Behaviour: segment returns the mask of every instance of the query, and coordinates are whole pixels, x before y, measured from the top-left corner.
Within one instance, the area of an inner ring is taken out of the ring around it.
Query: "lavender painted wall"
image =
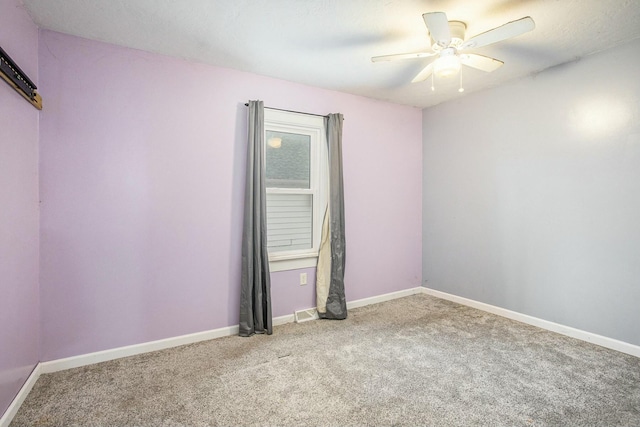
[[[38,111],[2,80],[0,82],[0,416],[4,413],[38,361],[39,321],[38,268]],[[36,84],[38,75],[38,30],[17,0],[0,1],[0,45]]]
[[[345,115],[344,138],[344,163],[348,257],[346,271],[347,299],[353,300],[421,285],[421,110],[240,72],[190,62],[45,31],[40,36],[41,85],[48,105],[41,118],[41,296],[44,302],[42,313],[42,360],[49,360],[237,324],[238,313],[241,223],[245,169],[246,99],[263,99],[267,106],[319,113],[341,112]],[[315,305],[313,285],[299,286],[298,271],[272,274],[274,316]]]

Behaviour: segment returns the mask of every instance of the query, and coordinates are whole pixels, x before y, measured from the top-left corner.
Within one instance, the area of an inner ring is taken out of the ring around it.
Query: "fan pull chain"
[[[434,91],[435,91],[434,80],[434,73],[432,73],[431,76],[431,81],[432,79],[431,86],[431,90]]]
[[[458,92],[464,92],[464,89],[462,85],[462,66],[459,71],[459,76],[460,80],[459,81],[459,87]]]

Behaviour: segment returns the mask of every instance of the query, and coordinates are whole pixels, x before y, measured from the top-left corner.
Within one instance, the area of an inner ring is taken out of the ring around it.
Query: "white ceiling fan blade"
[[[380,56],[372,57],[370,61],[374,62],[389,61],[398,60],[430,57],[438,54],[434,52],[418,52],[416,53],[395,54]]]
[[[434,63],[432,61],[432,63],[426,66],[411,82],[413,83],[420,82],[425,80],[431,75],[433,71],[433,67]]]
[[[535,23],[531,17],[526,17],[515,21],[510,22],[498,27],[475,36],[464,42],[461,46],[459,50],[484,46],[523,34],[534,29],[535,27]]]
[[[495,70],[504,64],[502,61],[496,59],[481,55],[475,54],[461,54],[460,59],[462,64],[487,72],[490,72]]]
[[[442,12],[423,13],[423,19],[429,31],[431,36],[436,43],[443,48],[448,47],[451,42],[451,35],[448,20],[446,14]]]

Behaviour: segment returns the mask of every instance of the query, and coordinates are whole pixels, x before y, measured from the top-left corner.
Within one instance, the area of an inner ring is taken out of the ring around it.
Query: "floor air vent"
[[[304,322],[306,321],[318,319],[319,317],[316,309],[308,309],[306,310],[302,310],[294,312],[295,322],[298,323]]]

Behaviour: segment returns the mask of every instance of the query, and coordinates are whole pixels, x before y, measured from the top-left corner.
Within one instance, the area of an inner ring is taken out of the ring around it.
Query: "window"
[[[314,116],[265,108],[265,168],[267,219],[267,242],[271,271],[278,271],[316,266],[317,262],[322,223],[326,207],[327,178],[326,141],[323,117]]]

